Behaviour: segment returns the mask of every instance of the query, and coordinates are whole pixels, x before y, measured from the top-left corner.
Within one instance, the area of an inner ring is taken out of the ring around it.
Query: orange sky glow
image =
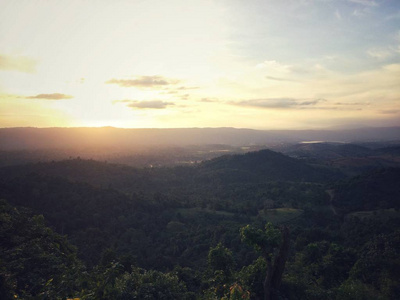
[[[45,127],[108,126],[132,128],[225,127],[268,129],[346,128],[366,126],[400,126],[400,1],[349,0],[331,1],[284,0],[254,1],[225,0],[117,1],[76,1],[72,0],[40,1],[18,1],[5,0],[0,2],[0,127]]]

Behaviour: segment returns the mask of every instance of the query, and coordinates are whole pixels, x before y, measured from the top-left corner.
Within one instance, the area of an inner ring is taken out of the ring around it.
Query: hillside
[[[388,169],[380,169],[355,177],[348,181],[335,185],[335,195],[333,200],[333,204],[345,212],[364,211],[368,211],[376,209],[386,209],[391,208],[400,209],[400,168],[390,168]]]
[[[203,163],[200,167],[200,172],[207,172],[207,174],[218,174],[217,176],[226,181],[255,182],[260,181],[309,181],[320,182],[328,180],[334,180],[341,177],[341,173],[327,168],[313,166],[304,162],[270,150],[262,150],[257,152],[252,152],[242,155],[229,155],[220,157]]]
[[[43,232],[67,235],[69,243],[77,247],[76,253],[81,262],[74,261],[74,275],[60,270],[56,264],[47,268],[30,280],[39,286],[55,269],[73,294],[92,299],[107,299],[119,294],[122,300],[126,290],[133,289],[136,293],[149,291],[147,284],[151,284],[153,290],[182,291],[167,299],[188,299],[195,300],[207,298],[217,290],[227,295],[235,282],[251,294],[250,299],[258,299],[262,294],[261,284],[266,263],[256,250],[244,243],[240,231],[248,225],[260,232],[268,221],[277,228],[290,227],[290,252],[284,273],[281,292],[286,299],[329,299],[332,294],[339,300],[344,295],[363,295],[362,299],[395,299],[398,295],[398,268],[400,218],[399,211],[399,168],[378,170],[348,179],[332,167],[311,165],[303,161],[267,149],[240,155],[227,155],[187,167],[137,168],[91,160],[75,159],[0,168],[0,198],[12,205],[1,215],[8,225],[10,212],[28,208],[51,229],[38,228]],[[17,274],[13,266],[27,266],[26,253],[21,256],[12,256],[17,246],[15,242],[3,247],[9,261],[0,268],[0,277],[6,288],[17,286],[8,280],[7,273]],[[32,259],[40,261],[46,242],[38,243],[35,236],[16,226],[15,238],[8,236],[7,240],[26,239],[29,245],[40,245]],[[210,258],[212,253],[225,257],[225,265],[214,264]],[[33,289],[20,286],[16,292],[22,295]],[[373,270],[366,268],[369,262],[375,265]],[[47,245],[57,247],[50,239]],[[31,276],[19,269],[22,275]],[[362,276],[368,271],[369,278]]]
[[[276,150],[281,152],[286,155],[306,161],[310,163],[315,163],[337,168],[349,176],[354,176],[364,172],[373,170],[377,168],[400,167],[400,156],[398,143],[394,142],[390,143],[378,143],[380,142],[355,144],[349,143],[332,143],[315,142],[311,143],[302,143],[286,145],[277,148]]]

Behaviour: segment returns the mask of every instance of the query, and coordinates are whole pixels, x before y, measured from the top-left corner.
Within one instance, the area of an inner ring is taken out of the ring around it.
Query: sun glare
[[[400,113],[398,100],[400,69],[398,30],[397,21],[386,12],[399,8],[397,4],[383,4],[369,7],[363,16],[353,13],[365,4],[358,1],[350,1],[347,6],[341,3],[327,4],[299,1],[284,5],[279,1],[255,1],[252,5],[235,1],[119,1],[115,2],[91,1],[60,1],[49,2],[2,1],[0,15],[3,25],[0,29],[0,91],[2,114],[0,126],[117,126],[126,127],[237,126],[255,128],[312,128],[351,124],[399,125]],[[377,29],[387,34],[371,37],[367,43],[364,37]],[[357,23],[358,32],[347,31]],[[318,28],[310,24],[321,24]]]

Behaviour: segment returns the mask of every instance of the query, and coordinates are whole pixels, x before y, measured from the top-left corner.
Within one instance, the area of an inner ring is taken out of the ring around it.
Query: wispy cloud
[[[271,80],[286,81],[297,81],[292,79],[294,77],[302,76],[306,74],[312,74],[324,72],[328,71],[324,65],[321,62],[311,61],[307,63],[287,64],[281,63],[275,60],[267,60],[256,65],[255,68],[260,71],[264,72],[264,74],[268,74],[264,77]],[[323,58],[327,61],[332,61],[337,58],[334,56],[326,56]]]
[[[178,90],[188,90],[199,89],[199,87],[195,86],[189,87],[183,86],[181,86],[176,89]]]
[[[217,98],[204,97],[206,98],[202,98],[201,97],[200,102],[211,103],[219,102],[219,99]]]
[[[389,48],[377,48],[371,49],[367,51],[367,54],[372,57],[379,60],[384,60],[393,56],[396,51],[396,49],[392,49],[391,47]]]
[[[173,87],[167,87],[163,88],[163,91],[159,93],[161,94],[165,94],[170,95],[175,94],[180,94],[179,96],[181,98],[185,100],[189,97],[189,94],[181,94],[179,93],[183,93],[189,90],[199,89],[200,88],[196,86],[192,86],[186,87],[188,86],[181,86],[177,87],[171,86]]]
[[[396,114],[400,113],[400,110],[396,109],[391,109],[387,110],[381,110],[380,113],[383,114]]]
[[[190,96],[189,94],[183,94],[185,95],[181,95],[178,97],[182,100],[187,100],[191,97]]]
[[[232,102],[231,104],[242,106],[254,107],[263,108],[273,108],[277,109],[298,108],[303,107],[314,106],[321,102],[327,101],[324,99],[311,99],[309,100],[305,99],[283,98],[267,98],[263,99],[253,99],[236,102]]]
[[[113,103],[125,103],[127,107],[135,109],[164,109],[168,107],[169,106],[173,106],[174,104],[175,103],[158,100],[139,101],[137,100],[114,100]]]
[[[35,99],[52,100],[60,100],[69,99],[73,98],[73,96],[65,94],[59,93],[54,93],[50,94],[39,94],[35,96],[29,96],[24,98],[31,99]]]
[[[282,73],[290,73],[292,70],[292,66],[283,64],[280,63],[275,60],[267,60],[263,62],[256,65],[256,68],[259,69],[264,69],[268,71]]]
[[[337,20],[341,20],[342,18],[340,11],[337,9],[336,8],[335,15],[335,16]]]
[[[362,0],[349,0],[352,2],[359,4],[357,8],[355,8],[352,14],[357,17],[361,17],[360,18],[371,14],[372,13],[374,9],[376,9],[379,5],[376,1]]]
[[[162,76],[154,75],[156,76],[141,76],[131,79],[116,79],[114,78],[107,81],[106,80],[106,84],[114,84],[118,85],[122,87],[126,87],[147,88],[158,88],[179,83],[179,80],[172,79],[166,78]]]
[[[385,19],[388,20],[400,19],[400,11],[399,11],[395,13],[387,16]]]
[[[28,73],[32,73],[35,72],[37,62],[31,58],[23,56],[19,56],[11,55],[0,54],[0,70],[10,70]]]
[[[179,92],[176,90],[165,90],[167,91],[160,92],[160,94],[164,94],[169,95],[176,94]]]
[[[290,82],[296,82],[299,80],[297,80],[286,78],[271,76],[265,76],[266,79],[275,81]]]
[[[334,105],[339,106],[363,106],[371,104],[368,102],[345,102],[347,103],[341,102],[337,102],[335,103],[334,104]]]
[[[375,1],[371,0],[370,0],[349,0],[349,2],[355,3],[370,7],[375,7],[380,5]]]

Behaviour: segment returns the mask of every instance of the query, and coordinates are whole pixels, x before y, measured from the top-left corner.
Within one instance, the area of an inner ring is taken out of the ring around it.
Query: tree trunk
[[[271,292],[271,281],[273,274],[273,269],[271,261],[271,257],[266,252],[265,257],[267,265],[266,277],[265,277],[263,285],[264,291],[264,300],[270,300]]]
[[[263,286],[264,288],[264,300],[273,300],[277,298],[277,292],[281,284],[283,274],[285,266],[289,251],[290,239],[290,235],[289,230],[286,226],[281,229],[282,237],[282,242],[279,251],[274,260],[271,264],[271,259],[269,255],[264,255],[266,259],[267,265],[267,270],[266,275]]]
[[[278,291],[280,287],[284,270],[287,259],[288,258],[290,242],[290,235],[288,227],[284,226],[281,230],[282,234],[282,243],[279,252],[274,261],[273,268],[273,276],[271,282],[272,291],[273,293]]]

